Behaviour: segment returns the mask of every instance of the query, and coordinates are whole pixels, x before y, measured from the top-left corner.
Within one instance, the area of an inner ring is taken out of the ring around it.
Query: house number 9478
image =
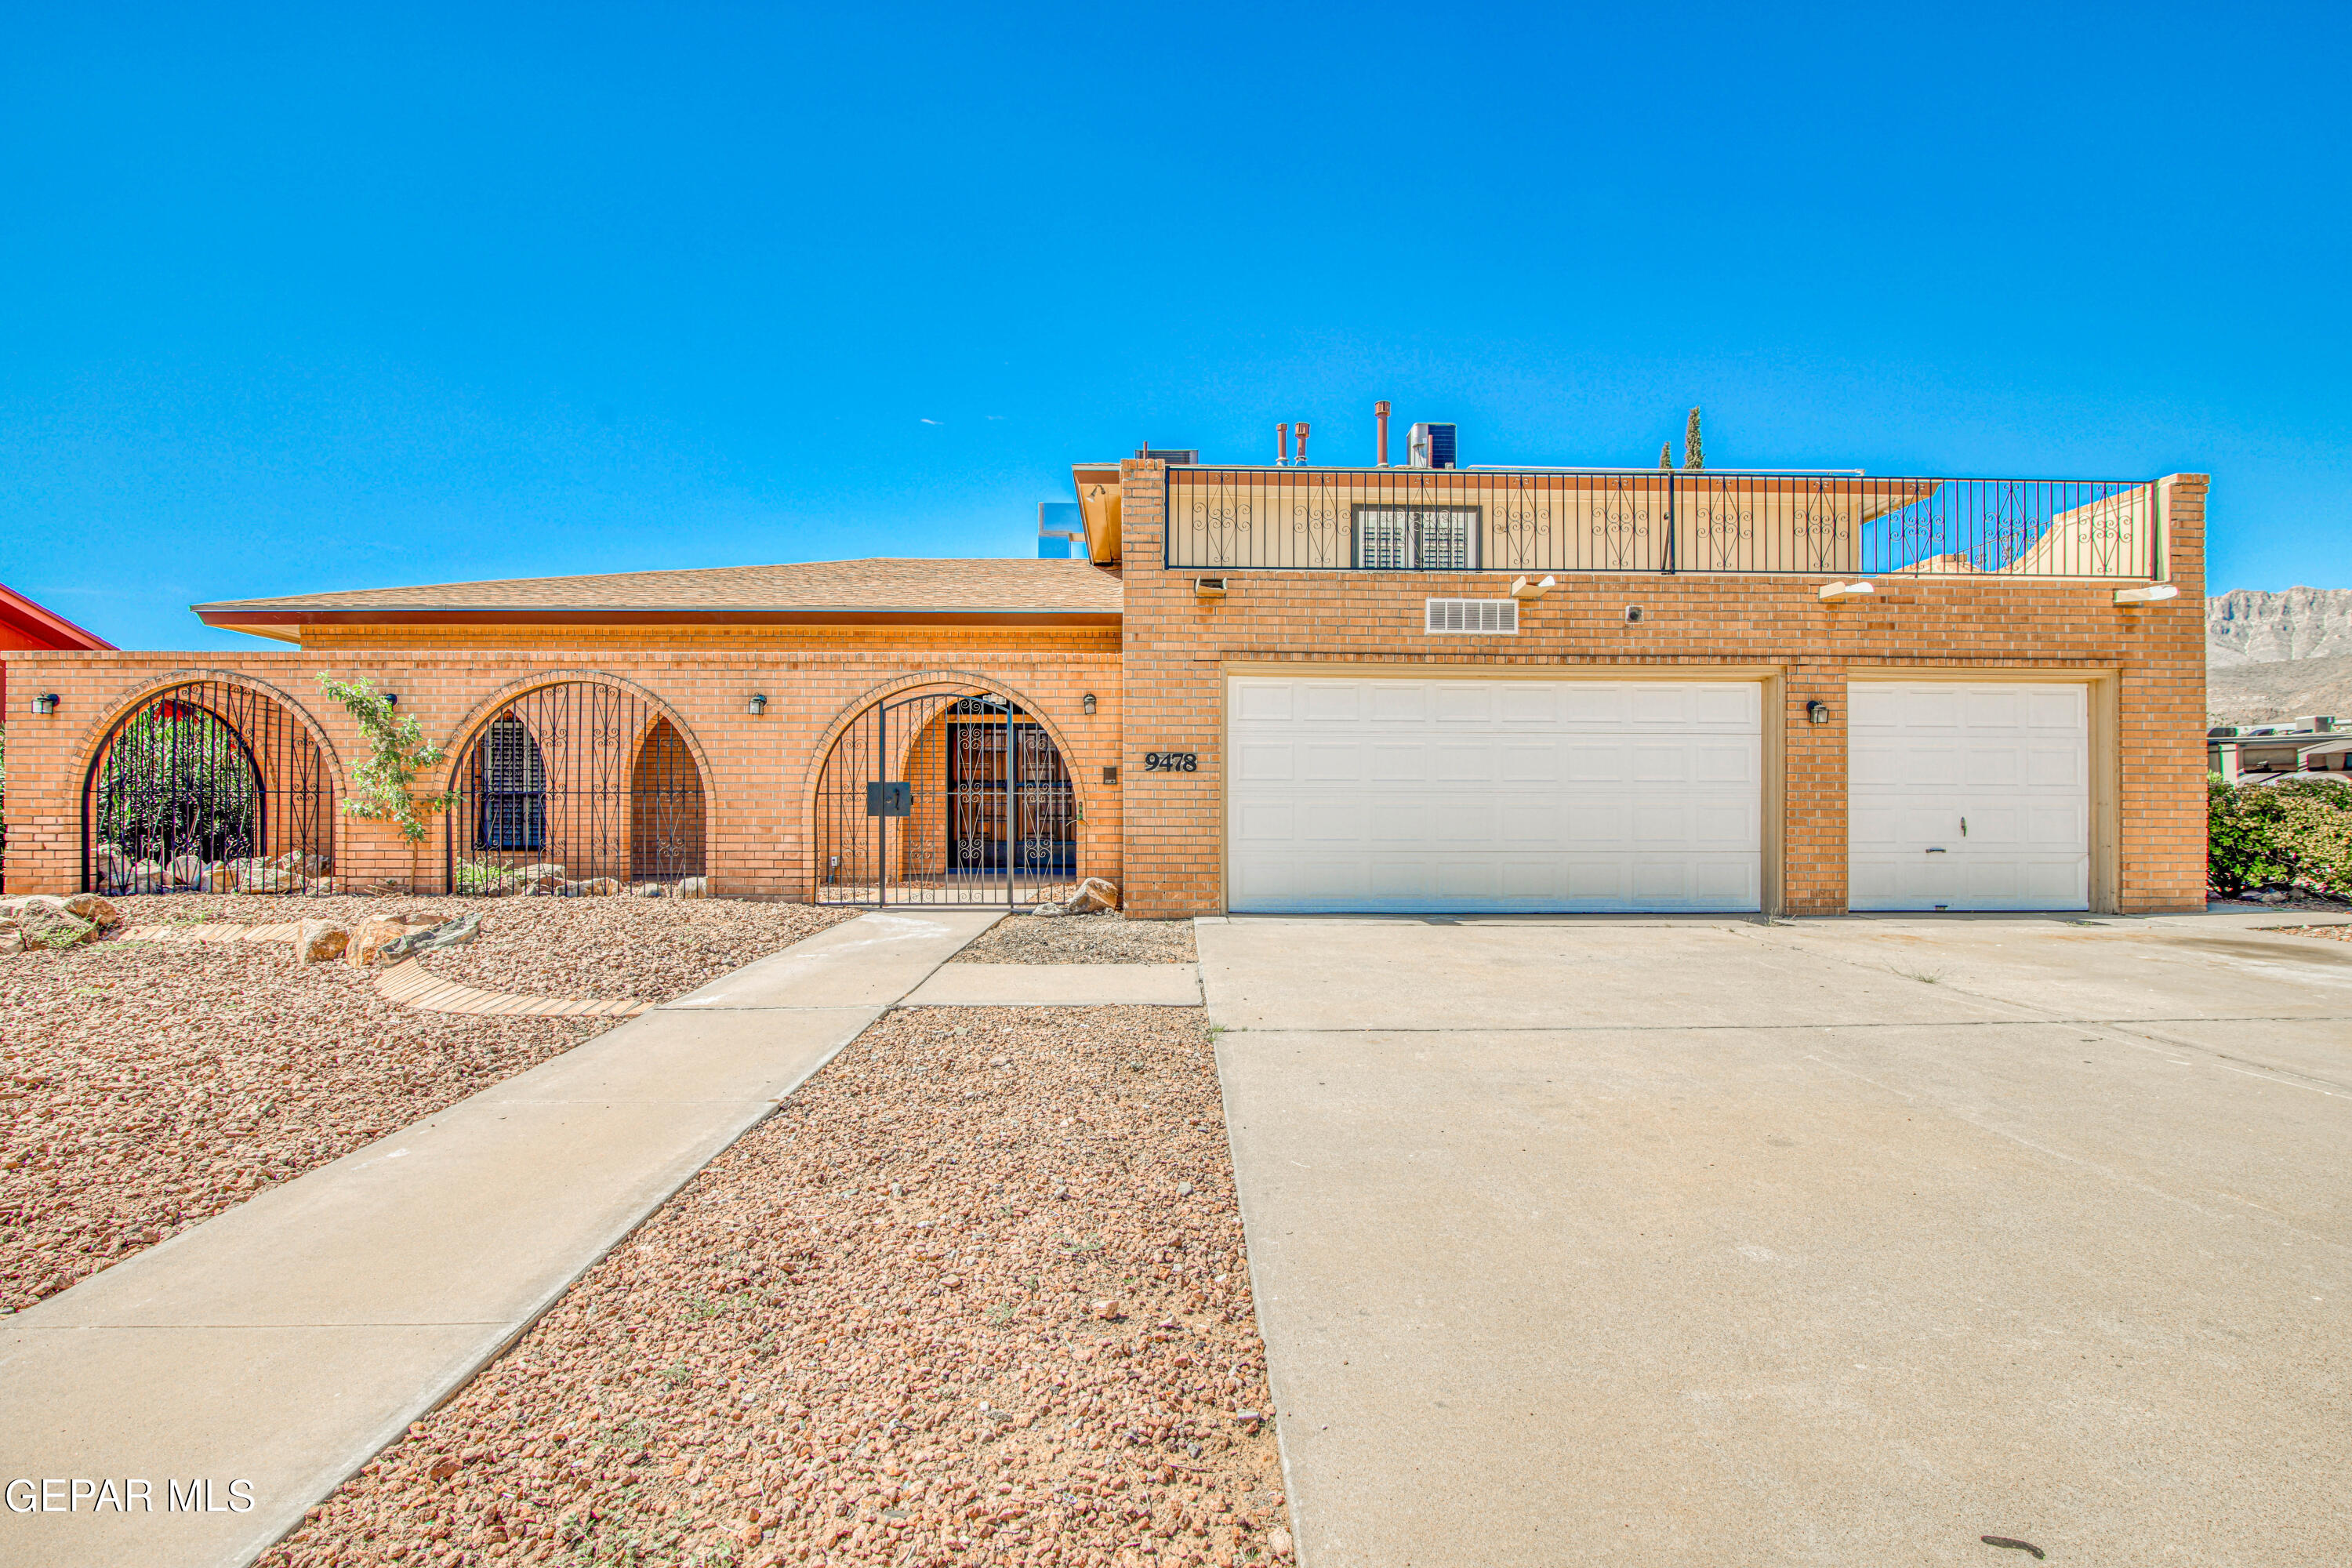
[[[1181,772],[1189,773],[1197,771],[1197,753],[1187,752],[1154,752],[1144,754],[1145,772]]]

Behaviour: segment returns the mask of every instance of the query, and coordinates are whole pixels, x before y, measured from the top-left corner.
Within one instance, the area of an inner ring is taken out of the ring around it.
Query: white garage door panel
[[[1868,682],[1850,686],[1849,907],[1857,910],[2077,910],[2088,907],[2088,689],[2080,684]]]
[[[1755,682],[1661,682],[1343,680],[1235,678],[1230,698],[1229,900],[1235,910],[1753,910],[1760,905],[1761,702]]]

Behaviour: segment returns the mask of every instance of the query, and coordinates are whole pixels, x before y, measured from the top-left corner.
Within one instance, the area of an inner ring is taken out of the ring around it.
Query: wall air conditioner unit
[[[1457,426],[1452,423],[1417,423],[1411,426],[1409,440],[1409,466],[1423,468],[1454,468],[1457,465]]]

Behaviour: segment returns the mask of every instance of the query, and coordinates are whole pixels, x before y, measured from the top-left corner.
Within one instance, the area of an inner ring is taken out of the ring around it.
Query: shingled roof
[[[222,602],[192,606],[205,623],[283,637],[305,623],[600,622],[648,623],[702,621],[1116,624],[1123,605],[1120,579],[1081,560],[981,558],[877,559],[444,584]]]

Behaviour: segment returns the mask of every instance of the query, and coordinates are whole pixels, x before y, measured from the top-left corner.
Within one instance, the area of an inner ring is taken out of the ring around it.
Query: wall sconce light
[[[386,692],[381,694],[385,704],[389,707],[396,708],[399,701],[399,694],[393,692]]]
[[[1202,598],[1221,598],[1226,595],[1227,588],[1226,579],[1220,577],[1201,577],[1194,580],[1194,590],[1197,596]]]
[[[2161,584],[2143,587],[2120,589],[2114,593],[2114,602],[2121,607],[2163,602],[2179,596],[2179,589],[2176,584]]]
[[[747,710],[751,715],[755,717],[762,715],[768,701],[767,696],[763,693],[756,693],[750,696],[747,705]]]
[[[1509,595],[1515,599],[1528,602],[1538,601],[1558,585],[1556,577],[1548,575],[1536,583],[1523,575],[1517,578],[1510,586]]]
[[[60,700],[57,693],[52,692],[36,695],[32,700],[31,707],[34,713],[43,715],[55,714]]]
[[[1089,716],[1096,714],[1097,708],[1097,700],[1095,693],[1087,692],[1082,698],[1082,712]]]
[[[1818,597],[1823,602],[1836,602],[1850,598],[1874,595],[1874,584],[1867,581],[1832,582],[1825,584],[1818,591]]]
[[[1830,721],[1831,712],[1828,703],[1817,700],[1808,701],[1806,708],[1806,715],[1809,721],[1815,724],[1824,724]]]

